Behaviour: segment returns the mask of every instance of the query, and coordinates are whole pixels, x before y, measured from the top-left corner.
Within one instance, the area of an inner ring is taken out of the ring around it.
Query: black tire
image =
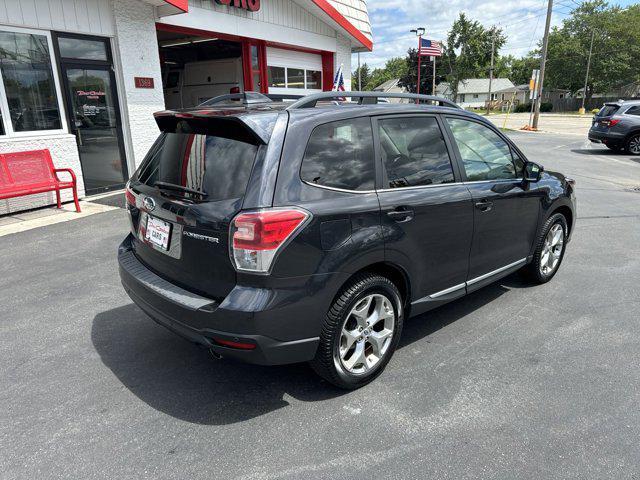
[[[625,150],[628,154],[636,156],[640,155],[640,148],[637,147],[640,145],[640,133],[637,133],[630,136],[627,140],[625,146]]]
[[[354,277],[341,292],[334,301],[326,315],[320,337],[320,341],[316,356],[310,363],[315,372],[329,382],[338,387],[351,390],[359,388],[369,383],[380,375],[391,358],[398,344],[402,330],[404,311],[400,294],[396,286],[387,278],[380,275],[366,273]],[[392,305],[395,315],[393,334],[386,351],[377,363],[364,373],[352,373],[346,370],[339,358],[339,351],[340,341],[343,325],[352,310],[362,299],[371,294],[380,294],[387,298]]]
[[[525,267],[525,272],[529,279],[537,283],[542,284],[551,280],[555,275],[559,269],[565,254],[568,229],[567,223],[565,218],[561,213],[556,213],[547,220],[539,231],[536,241],[536,245],[532,262]],[[560,224],[563,231],[563,241],[562,250],[557,264],[553,270],[547,274],[542,273],[541,262],[545,245],[545,240],[549,232],[556,224]]]

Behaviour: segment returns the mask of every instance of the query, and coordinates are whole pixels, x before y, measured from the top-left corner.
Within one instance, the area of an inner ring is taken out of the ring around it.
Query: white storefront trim
[[[188,29],[195,29],[248,38],[318,50],[335,52],[337,47],[335,35],[335,31],[327,27],[334,34],[329,34],[329,30],[322,34],[290,27],[293,22],[289,17],[294,15],[307,16],[312,15],[290,0],[286,0],[280,4],[290,6],[282,12],[275,13],[273,23],[258,20],[258,17],[240,16],[207,8],[201,8],[190,5],[189,12],[160,19],[158,22]],[[323,24],[319,19],[314,20]]]

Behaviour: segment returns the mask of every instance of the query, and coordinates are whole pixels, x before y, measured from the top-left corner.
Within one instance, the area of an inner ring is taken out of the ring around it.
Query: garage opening
[[[168,109],[191,108],[219,95],[251,91],[269,94],[274,99],[299,97],[331,88],[333,72],[333,52],[308,51],[282,46],[269,46],[268,42],[196,30],[180,30],[158,25],[157,37],[161,64],[165,105]]]
[[[214,37],[207,37],[167,31],[157,31],[166,109],[172,109],[194,107],[215,96],[244,91],[242,52],[242,43]]]

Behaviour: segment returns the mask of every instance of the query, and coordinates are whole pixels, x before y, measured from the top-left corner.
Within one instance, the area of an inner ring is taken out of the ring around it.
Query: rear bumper
[[[328,304],[319,309],[318,300],[306,295],[297,303],[291,303],[291,298],[282,291],[236,286],[221,303],[186,290],[158,276],[139,261],[131,249],[131,242],[129,237],[119,246],[118,255],[120,276],[124,289],[134,302],[155,321],[188,340],[206,347],[225,357],[262,365],[272,365],[302,362],[310,360],[315,356],[319,340],[318,336],[323,314],[317,318],[301,317],[299,312],[302,307],[308,312],[326,312]],[[219,340],[255,345],[254,349],[241,349],[220,345]],[[316,305],[299,305],[305,302],[312,302]]]
[[[622,145],[624,141],[624,135],[619,133],[611,132],[603,132],[595,130],[590,130],[588,134],[588,138],[591,142],[596,143],[602,143],[613,146],[618,145]]]

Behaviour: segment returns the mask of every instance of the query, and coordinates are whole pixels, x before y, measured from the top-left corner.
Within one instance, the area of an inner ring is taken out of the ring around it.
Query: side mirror
[[[538,182],[544,169],[542,166],[532,162],[528,162],[525,166],[524,171],[524,180],[528,182]]]

